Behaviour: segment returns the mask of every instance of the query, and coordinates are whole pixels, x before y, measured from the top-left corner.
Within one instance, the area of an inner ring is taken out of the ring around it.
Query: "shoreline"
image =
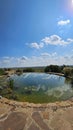
[[[0,99],[0,103],[4,104],[8,104],[10,106],[20,107],[25,108],[51,108],[49,109],[57,108],[55,109],[66,108],[73,107],[73,96],[71,99],[64,101],[58,101],[51,103],[53,102],[47,103],[36,103],[38,104],[34,103],[30,103],[25,101],[26,102],[20,102],[15,100],[11,100],[3,97]]]
[[[45,73],[47,74],[51,74],[61,76],[65,77],[64,74],[60,73],[50,72]]]

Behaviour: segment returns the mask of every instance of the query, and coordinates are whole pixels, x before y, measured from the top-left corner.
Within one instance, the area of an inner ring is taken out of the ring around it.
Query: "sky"
[[[62,65],[64,64],[69,65],[73,65],[73,0],[0,0],[0,67],[21,67],[40,66],[46,66],[52,64]]]

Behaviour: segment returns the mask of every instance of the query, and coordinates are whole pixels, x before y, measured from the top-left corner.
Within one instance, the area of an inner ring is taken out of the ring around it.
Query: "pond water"
[[[36,100],[35,97],[39,98],[39,100],[45,100],[44,102],[48,102],[50,99],[51,101],[58,100],[66,100],[72,97],[73,95],[73,89],[71,85],[69,80],[64,77],[50,74],[40,73],[23,73],[23,74],[19,76],[17,75],[13,75],[9,78],[12,79],[13,79],[14,83],[14,91],[16,91],[21,94],[29,98],[27,101],[32,100],[30,99]],[[30,101],[33,102],[35,101]],[[33,99],[32,97],[33,95]],[[41,99],[40,97],[41,95]],[[42,101],[38,101],[40,102]],[[48,98],[45,98],[46,97]]]

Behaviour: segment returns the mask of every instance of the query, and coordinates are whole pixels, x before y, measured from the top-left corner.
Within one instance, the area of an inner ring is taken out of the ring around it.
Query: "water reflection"
[[[67,78],[65,78],[65,82],[66,84],[70,84],[71,88],[73,88],[73,79]]]
[[[49,96],[53,96],[61,99],[65,99],[69,98],[73,96],[73,91],[72,87],[73,89],[73,84],[71,84],[71,80],[67,78],[60,76],[50,74],[40,73],[25,73],[27,74],[23,74],[19,76],[15,75],[11,76],[10,78],[14,80],[14,84],[15,88],[17,88],[16,92],[17,91],[21,93],[29,92],[28,91],[28,90],[32,92],[40,92],[40,91]]]
[[[73,90],[73,77],[71,80],[71,86]]]

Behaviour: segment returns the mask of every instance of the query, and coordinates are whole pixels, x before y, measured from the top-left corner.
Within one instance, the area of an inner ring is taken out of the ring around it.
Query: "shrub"
[[[23,72],[34,72],[34,69],[32,68],[27,68],[23,69]]]
[[[5,73],[4,69],[0,69],[0,75],[4,75]]]
[[[61,71],[61,67],[57,65],[49,65],[51,66],[47,66],[44,71],[47,72],[53,72],[60,73]]]

